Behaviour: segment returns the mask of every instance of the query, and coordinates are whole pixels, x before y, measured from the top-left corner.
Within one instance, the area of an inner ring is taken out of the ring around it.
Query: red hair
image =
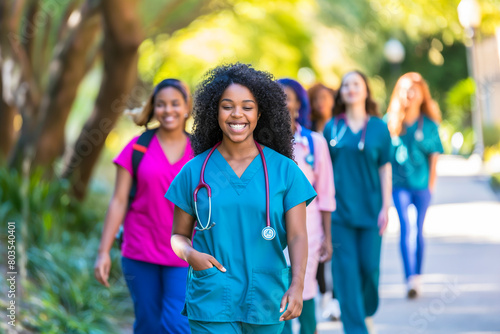
[[[441,113],[438,104],[432,99],[428,85],[421,75],[416,72],[410,72],[401,76],[398,80],[392,93],[387,112],[388,116],[388,127],[392,136],[397,136],[401,133],[403,120],[406,114],[406,111],[403,103],[406,98],[401,96],[400,91],[405,88],[407,81],[411,81],[411,87],[417,87],[420,91],[422,95],[422,102],[420,106],[420,113],[426,116],[437,123],[441,123]]]

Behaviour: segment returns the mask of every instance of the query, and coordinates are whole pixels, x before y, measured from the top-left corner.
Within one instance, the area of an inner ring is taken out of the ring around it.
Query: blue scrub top
[[[266,240],[261,236],[262,230],[266,225],[266,202],[265,179],[261,157],[257,155],[239,179],[219,151],[215,150],[207,163],[204,178],[212,190],[212,220],[215,224],[210,230],[196,231],[193,240],[193,247],[198,251],[213,255],[227,270],[224,274],[215,267],[200,271],[195,271],[190,267],[188,276],[185,306],[183,312],[191,320],[215,322],[233,322],[237,321],[254,324],[278,324],[280,315],[279,311],[281,299],[291,283],[291,275],[282,250],[287,246],[285,216],[288,210],[303,202],[310,203],[316,196],[314,189],[294,161],[265,146],[263,150],[269,174],[271,226],[278,232],[273,240]],[[165,197],[187,213],[195,217],[193,193],[198,184],[202,165],[209,151],[207,150],[187,163],[171,184]],[[208,201],[206,189],[201,189],[198,194],[198,212],[203,225],[207,224],[208,212]]]
[[[344,120],[339,120],[337,126],[337,134],[344,134],[333,148],[330,143],[332,136],[332,129],[335,121],[335,117],[325,125],[324,136],[328,142],[334,173],[336,211],[332,213],[332,223],[352,227],[377,228],[378,215],[382,207],[382,192],[378,168],[390,161],[391,140],[387,125],[380,119],[376,117],[370,117],[367,126],[364,150],[359,150],[358,146],[362,135],[362,129],[354,134],[349,127],[343,129],[346,125]]]
[[[393,188],[403,188],[415,190],[422,190],[428,188],[429,178],[429,155],[437,153],[443,153],[443,149],[438,130],[437,124],[424,115],[422,127],[423,137],[421,140],[417,140],[415,134],[418,128],[418,120],[410,126],[405,128],[403,124],[403,132],[400,136],[392,138],[393,152],[391,158],[393,173]]]

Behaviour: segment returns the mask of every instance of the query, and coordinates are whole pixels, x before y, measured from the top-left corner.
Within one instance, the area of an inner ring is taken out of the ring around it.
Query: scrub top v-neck
[[[176,256],[171,247],[170,240],[174,210],[174,204],[166,200],[162,197],[171,185],[171,183],[182,168],[193,156],[190,139],[186,136],[186,146],[182,157],[172,164],[168,160],[155,134],[137,169],[137,191],[124,219],[124,240],[121,251],[124,258],[167,266],[182,267],[188,267],[187,263]],[[133,173],[132,161],[133,147],[139,137],[135,137],[114,160],[114,163],[126,169],[132,177]]]
[[[194,271],[191,267],[188,279],[184,312],[191,320],[217,322],[228,322],[239,321],[254,324],[278,324],[280,315],[279,309],[281,298],[290,285],[291,277],[283,252],[287,244],[286,235],[285,212],[303,202],[310,203],[317,194],[295,162],[265,146],[263,150],[266,161],[269,175],[271,225],[276,231],[276,238],[266,241],[261,235],[262,230],[266,225],[266,197],[264,172],[261,158],[258,154],[239,178],[217,149],[207,162],[204,179],[212,188],[212,220],[215,224],[211,229],[196,232],[193,238],[193,249],[214,256],[227,270],[224,274],[215,267],[200,271]],[[208,153],[207,151],[197,156],[186,165],[174,180],[165,197],[187,213],[195,217],[193,192],[198,184],[202,165]],[[198,210],[200,221],[205,224],[208,217],[208,200],[206,190],[202,189],[198,194]]]
[[[422,121],[422,127],[423,137],[418,141],[415,134],[418,128],[418,120],[410,126],[404,128],[404,133],[392,138],[392,144],[394,149],[391,155],[391,159],[393,171],[393,188],[403,188],[408,189],[423,190],[428,188],[429,178],[429,155],[436,153],[443,153],[443,149],[438,130],[437,124],[424,115]]]
[[[364,149],[360,150],[358,145],[361,140],[363,129],[354,133],[345,123],[343,119],[338,120],[337,133],[341,133],[343,127],[347,127],[339,142],[333,147],[329,144],[330,155],[334,172],[336,211],[332,213],[332,223],[353,227],[377,228],[377,218],[382,206],[382,194],[378,168],[390,161],[391,140],[387,125],[380,119],[376,117],[370,117],[367,125]],[[335,117],[325,125],[324,134],[328,144],[332,138],[332,128],[335,121]]]

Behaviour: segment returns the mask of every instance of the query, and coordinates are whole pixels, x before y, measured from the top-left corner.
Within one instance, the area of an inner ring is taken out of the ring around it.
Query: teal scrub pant
[[[315,307],[315,303],[314,299],[311,299],[303,301],[303,307],[302,312],[298,319],[300,323],[300,334],[314,334],[316,330],[317,323],[316,322]],[[290,320],[285,322],[285,325],[282,334],[292,334],[292,321]]]
[[[189,324],[191,329],[191,334],[274,334],[281,333],[283,328],[284,322],[279,324],[269,325],[259,325],[251,324],[240,322],[211,322],[197,321],[189,320]]]
[[[371,316],[376,312],[379,300],[378,291],[381,244],[382,239],[377,228],[354,228],[342,225],[332,224],[331,230],[333,247],[332,270],[335,294],[340,304],[343,327],[346,334],[368,334],[364,318]]]

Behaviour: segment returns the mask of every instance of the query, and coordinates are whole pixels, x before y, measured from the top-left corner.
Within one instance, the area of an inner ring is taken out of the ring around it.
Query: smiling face
[[[167,87],[158,91],[154,99],[154,116],[159,122],[161,128],[167,131],[174,131],[181,128],[184,129],[185,121],[189,112],[186,101],[180,91],[172,87]]]
[[[223,134],[224,138],[236,143],[240,143],[249,140],[253,140],[253,132],[257,124],[258,119],[260,116],[256,99],[247,87],[237,84],[230,84],[223,93],[219,102],[218,122]]]
[[[359,74],[355,72],[351,72],[344,77],[342,84],[340,88],[340,94],[343,102],[347,105],[352,105],[365,104],[366,99],[368,94],[366,85],[363,79]]]

